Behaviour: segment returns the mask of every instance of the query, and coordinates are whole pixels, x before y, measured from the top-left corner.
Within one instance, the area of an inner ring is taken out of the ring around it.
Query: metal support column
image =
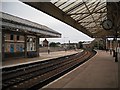
[[[112,55],[112,49],[113,51],[112,46],[112,40],[110,40],[110,55]]]
[[[115,37],[113,40],[113,57],[115,57]]]
[[[40,37],[36,36],[36,46],[37,56],[39,56],[39,38]]]
[[[25,40],[24,46],[25,58],[27,58],[27,35],[25,33],[24,42]]]
[[[1,39],[2,43],[2,48],[1,46],[2,50],[1,48],[2,52],[2,59],[3,61],[5,57],[4,52],[5,40],[5,35],[3,31],[1,29],[2,33],[2,41]]]
[[[118,46],[117,35],[118,37],[117,32],[119,28],[119,19],[118,21],[119,17],[119,3],[115,3],[116,7],[117,11],[116,9],[116,12],[115,23],[116,21],[115,26],[115,43],[116,41],[115,48],[115,62],[118,62],[118,55],[117,50]]]
[[[0,27],[0,67],[2,67],[2,27]],[[0,89],[2,90],[2,70],[0,70]]]
[[[2,62],[2,29],[0,29],[0,62]],[[0,64],[0,66],[1,66],[1,65]]]
[[[117,31],[116,29],[116,33],[115,42],[115,62],[118,62],[118,58],[117,47],[118,46],[117,39]]]

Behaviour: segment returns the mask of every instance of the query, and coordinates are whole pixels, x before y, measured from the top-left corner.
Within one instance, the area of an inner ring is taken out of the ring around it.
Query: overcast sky
[[[31,7],[23,3],[18,1],[16,2],[8,2],[9,1],[11,0],[6,0],[8,1],[6,2],[2,2],[2,11],[12,15],[20,17],[34,22],[47,26],[52,29],[56,31],[57,31],[62,34],[62,38],[58,38],[48,39],[51,43],[52,41],[57,42],[62,42],[60,43],[68,42],[70,40],[72,42],[86,41],[90,41],[94,39],[91,38],[79,31],[64,23],[46,14]],[[43,40],[42,38],[41,41]]]

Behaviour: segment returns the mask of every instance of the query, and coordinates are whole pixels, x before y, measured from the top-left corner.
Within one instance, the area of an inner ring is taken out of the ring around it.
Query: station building
[[[49,45],[49,43],[45,37],[45,41],[44,39],[43,44],[44,47],[48,47]]]
[[[8,58],[12,58],[25,57],[35,57],[39,56],[39,38],[60,38],[61,36],[61,34],[51,29],[46,26],[41,25],[24,19],[18,17],[5,13],[1,12],[2,16],[3,17],[0,17],[1,20],[2,18],[2,21],[0,21],[2,24],[2,54],[2,60],[4,60]]]

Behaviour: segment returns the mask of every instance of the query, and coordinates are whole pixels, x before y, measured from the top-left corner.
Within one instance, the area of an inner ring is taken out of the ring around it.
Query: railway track
[[[4,68],[2,73],[2,90],[6,90],[21,89],[19,88],[24,89],[38,89],[49,83],[57,78],[61,76],[78,66],[82,63],[89,59],[91,57],[95,54],[95,52],[85,51],[83,51],[83,52],[72,55],[67,56],[55,59],[44,61],[36,63],[25,65],[19,66],[8,68]]]

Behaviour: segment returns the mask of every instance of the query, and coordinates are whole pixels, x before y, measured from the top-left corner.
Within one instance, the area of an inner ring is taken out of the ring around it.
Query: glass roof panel
[[[96,24],[95,23],[91,23],[87,25],[85,25],[85,27],[94,28],[96,27]]]
[[[101,20],[102,22],[104,18],[106,18],[107,9],[106,8],[106,4],[105,0],[73,0],[75,1],[69,0],[56,0],[59,1],[55,3],[51,2],[54,4],[64,12],[76,21],[78,22],[78,24],[82,25],[88,29],[89,29],[91,33],[94,33],[100,30],[98,29],[101,28]]]
[[[80,21],[83,20],[81,21],[91,18],[91,15],[87,16],[89,15],[86,15],[85,18],[83,16],[80,20]]]
[[[92,17],[90,16],[91,17],[80,21],[78,22],[89,22],[93,21]]]
[[[54,4],[56,2],[58,2],[58,0],[50,0],[50,2]]]
[[[107,8],[105,6],[107,5],[103,3],[101,4],[97,7],[95,11],[101,10],[103,8]]]
[[[87,23],[81,23],[81,25],[85,26],[85,27],[92,23],[94,25],[96,23],[92,22],[87,22],[89,23],[85,22]]]
[[[82,13],[87,11],[88,12],[85,6],[84,7],[84,3],[83,5],[79,7],[79,9],[73,11],[71,14],[78,13]],[[89,6],[95,2],[91,3],[88,4],[87,2],[88,6]]]
[[[81,5],[73,9],[66,14],[73,14],[78,11],[80,11],[81,7],[85,5],[81,4]],[[84,9],[83,11],[85,11]]]
[[[100,13],[93,13],[92,15],[95,19],[97,16],[97,19],[100,15]]]
[[[67,11],[73,8],[80,3],[82,2],[75,2],[73,3],[67,7],[62,10],[65,12],[69,12]]]
[[[81,13],[82,11],[85,11],[87,9],[84,7],[84,5],[79,6],[79,7],[71,12],[71,13],[68,14],[76,14],[76,13]],[[81,10],[83,10],[81,11]]]
[[[77,17],[74,19],[78,22],[80,21],[78,20],[82,17],[80,16],[78,17]]]
[[[72,18],[75,19],[81,16],[79,15],[71,15]]]
[[[69,0],[61,0],[56,3],[54,4],[57,6],[58,6],[62,4],[67,1]]]
[[[63,9],[72,3],[75,3],[73,2],[67,1],[65,4],[60,6],[59,8],[62,10]]]

